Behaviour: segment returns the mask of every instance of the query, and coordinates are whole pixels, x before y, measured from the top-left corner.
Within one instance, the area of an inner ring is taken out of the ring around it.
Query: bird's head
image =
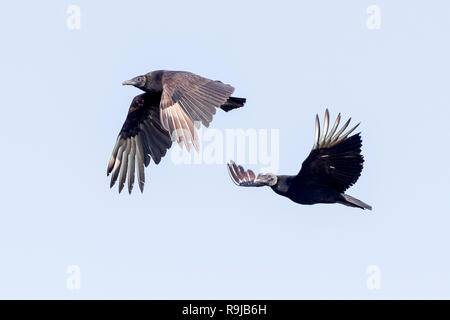
[[[131,85],[143,90],[146,86],[147,80],[145,76],[143,75],[139,76],[138,76],[131,79],[123,82],[122,84],[125,85]]]
[[[277,176],[274,174],[270,173],[268,174],[259,174],[255,180],[255,183],[259,183],[273,187],[277,182]]]

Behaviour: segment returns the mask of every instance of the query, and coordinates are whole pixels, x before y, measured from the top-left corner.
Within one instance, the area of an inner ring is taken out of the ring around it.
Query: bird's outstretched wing
[[[316,121],[314,143],[313,148],[307,158],[303,163],[300,171],[296,178],[302,180],[329,186],[342,193],[357,181],[362,170],[364,160],[361,151],[362,141],[359,133],[349,137],[350,133],[354,131],[359,125],[358,124],[348,131],[344,133],[350,122],[350,118],[337,132],[341,116],[339,114],[333,126],[329,132],[329,113],[327,108],[325,114],[325,118],[322,133],[320,133],[320,125],[318,116],[316,114]]]
[[[265,186],[268,184],[260,179],[263,175],[261,174],[256,175],[252,170],[245,170],[241,165],[237,165],[234,161],[230,161],[227,165],[230,176],[232,180],[236,185],[240,186],[249,187],[254,187]]]
[[[111,174],[111,180],[110,187],[114,186],[115,182],[119,179],[119,194],[124,186],[127,175],[128,177],[128,190],[130,194],[133,187],[136,170],[140,190],[143,191],[145,179],[144,170],[144,165],[148,167],[151,157],[157,165],[171,146],[172,142],[168,133],[162,126],[160,119],[159,103],[160,99],[160,93],[145,93],[135,97],[130,106],[127,117],[119,134],[110,159],[107,170],[107,175]]]
[[[218,107],[222,106],[232,94],[235,89],[231,86],[218,81],[214,81],[188,72],[169,71],[164,73],[162,80],[162,84],[163,90],[161,100],[161,121],[163,126],[170,134],[173,140],[176,140],[182,146],[183,142],[189,152],[191,142],[198,151],[199,147],[197,134],[194,125],[195,122],[202,122],[204,126],[208,127]]]

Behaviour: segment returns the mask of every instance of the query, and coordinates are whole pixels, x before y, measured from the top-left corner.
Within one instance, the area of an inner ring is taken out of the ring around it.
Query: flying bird
[[[236,185],[246,187],[253,187],[270,186],[274,192],[299,204],[310,205],[320,203],[338,203],[357,208],[372,210],[371,206],[349,195],[343,193],[357,181],[362,171],[364,159],[361,153],[362,142],[360,133],[349,136],[360,124],[344,133],[350,122],[351,118],[337,131],[341,117],[340,113],[329,133],[329,113],[327,108],[325,115],[323,130],[320,135],[320,126],[318,114],[316,115],[314,143],[311,152],[302,165],[300,172],[296,175],[290,175],[260,174],[256,176],[253,171],[247,170],[231,161],[228,165],[228,169],[231,179]]]
[[[123,85],[132,85],[146,92],[135,97],[130,105],[127,117],[117,138],[107,169],[107,175],[111,175],[110,188],[119,180],[119,194],[124,187],[127,176],[128,178],[128,192],[131,193],[136,176],[140,190],[143,191],[145,181],[144,168],[148,166],[151,159],[158,165],[175,140],[181,147],[185,146],[189,152],[192,144],[198,152],[199,146],[197,131],[201,124],[208,127],[213,118],[217,108],[227,111],[242,107],[247,99],[231,97],[235,88],[219,81],[210,80],[189,72],[157,70],[123,82]]]

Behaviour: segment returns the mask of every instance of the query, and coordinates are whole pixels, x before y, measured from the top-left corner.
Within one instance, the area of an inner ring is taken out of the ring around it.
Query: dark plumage
[[[146,92],[134,98],[130,106],[127,117],[119,134],[108,165],[107,174],[111,174],[111,188],[119,179],[119,191],[121,193],[128,175],[128,190],[131,194],[136,173],[141,193],[143,189],[145,180],[144,167],[149,165],[151,158],[157,165],[171,146],[173,141],[177,141],[181,147],[185,145],[188,151],[190,151],[191,142],[195,149],[199,149],[198,137],[195,127],[199,127],[201,122],[208,127],[218,107],[227,111],[242,107],[247,99],[230,97],[234,90],[231,86],[218,81],[210,80],[188,72],[168,71],[153,71],[145,75],[136,77],[123,83],[125,85],[132,85]]]
[[[189,151],[191,143],[198,151],[198,138],[194,125],[199,127],[201,122],[204,126],[208,127],[213,118],[217,108],[222,107],[226,111],[243,106],[245,99],[230,97],[234,90],[232,86],[223,83],[219,81],[210,80],[189,72],[179,71],[175,71],[157,70],[124,82],[123,85],[132,85],[148,93],[161,93],[160,105],[161,121],[163,128],[169,132],[173,140],[178,142],[180,145],[184,144]]]
[[[337,133],[340,120],[340,113],[332,129],[328,133],[329,121],[329,113],[326,109],[323,131],[320,135],[319,117],[316,114],[316,130],[313,149],[302,165],[300,172],[295,176],[264,174],[255,175],[251,170],[245,171],[242,166],[237,165],[232,161],[228,165],[228,169],[233,182],[238,185],[255,187],[264,186],[270,186],[276,193],[286,197],[297,203],[308,205],[319,203],[340,203],[348,206],[371,210],[372,207],[344,193],[350,187],[358,180],[363,167],[364,160],[361,151],[362,143],[360,133],[348,137],[359,124],[344,134],[344,132],[350,122],[350,118]]]

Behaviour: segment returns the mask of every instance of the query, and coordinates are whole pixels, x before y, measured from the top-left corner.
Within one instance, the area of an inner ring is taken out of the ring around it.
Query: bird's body
[[[210,80],[188,72],[158,70],[132,79],[124,82],[123,85],[132,85],[146,92],[135,97],[130,106],[127,117],[119,134],[108,165],[107,174],[111,174],[111,188],[119,179],[119,193],[123,188],[128,176],[128,190],[131,194],[136,172],[140,189],[143,190],[145,180],[144,167],[148,166],[152,158],[157,165],[171,146],[173,141],[177,141],[180,146],[185,146],[189,152],[191,143],[197,151],[200,147],[196,130],[201,123],[208,127],[218,107],[226,112],[243,106],[247,99],[231,97],[234,88],[219,81]]]
[[[336,191],[326,185],[295,179],[296,176],[277,176],[277,184],[271,187],[273,191],[280,195],[284,196],[297,203],[305,205],[310,205],[318,203],[335,203],[343,197]]]
[[[339,115],[332,129],[328,133],[329,119],[329,114],[327,109],[325,116],[324,129],[321,136],[318,118],[316,115],[316,132],[313,149],[303,163],[300,172],[294,176],[267,174],[261,174],[257,176],[250,170],[246,171],[241,167],[232,162],[227,166],[232,179],[237,185],[257,187],[262,186],[270,186],[274,192],[299,204],[308,205],[320,203],[338,203],[353,207],[372,210],[370,206],[344,193],[347,189],[357,181],[362,170],[364,161],[361,151],[362,141],[359,133],[348,137],[357,126],[345,133],[344,132],[348,125],[350,120],[336,133],[340,119]]]

